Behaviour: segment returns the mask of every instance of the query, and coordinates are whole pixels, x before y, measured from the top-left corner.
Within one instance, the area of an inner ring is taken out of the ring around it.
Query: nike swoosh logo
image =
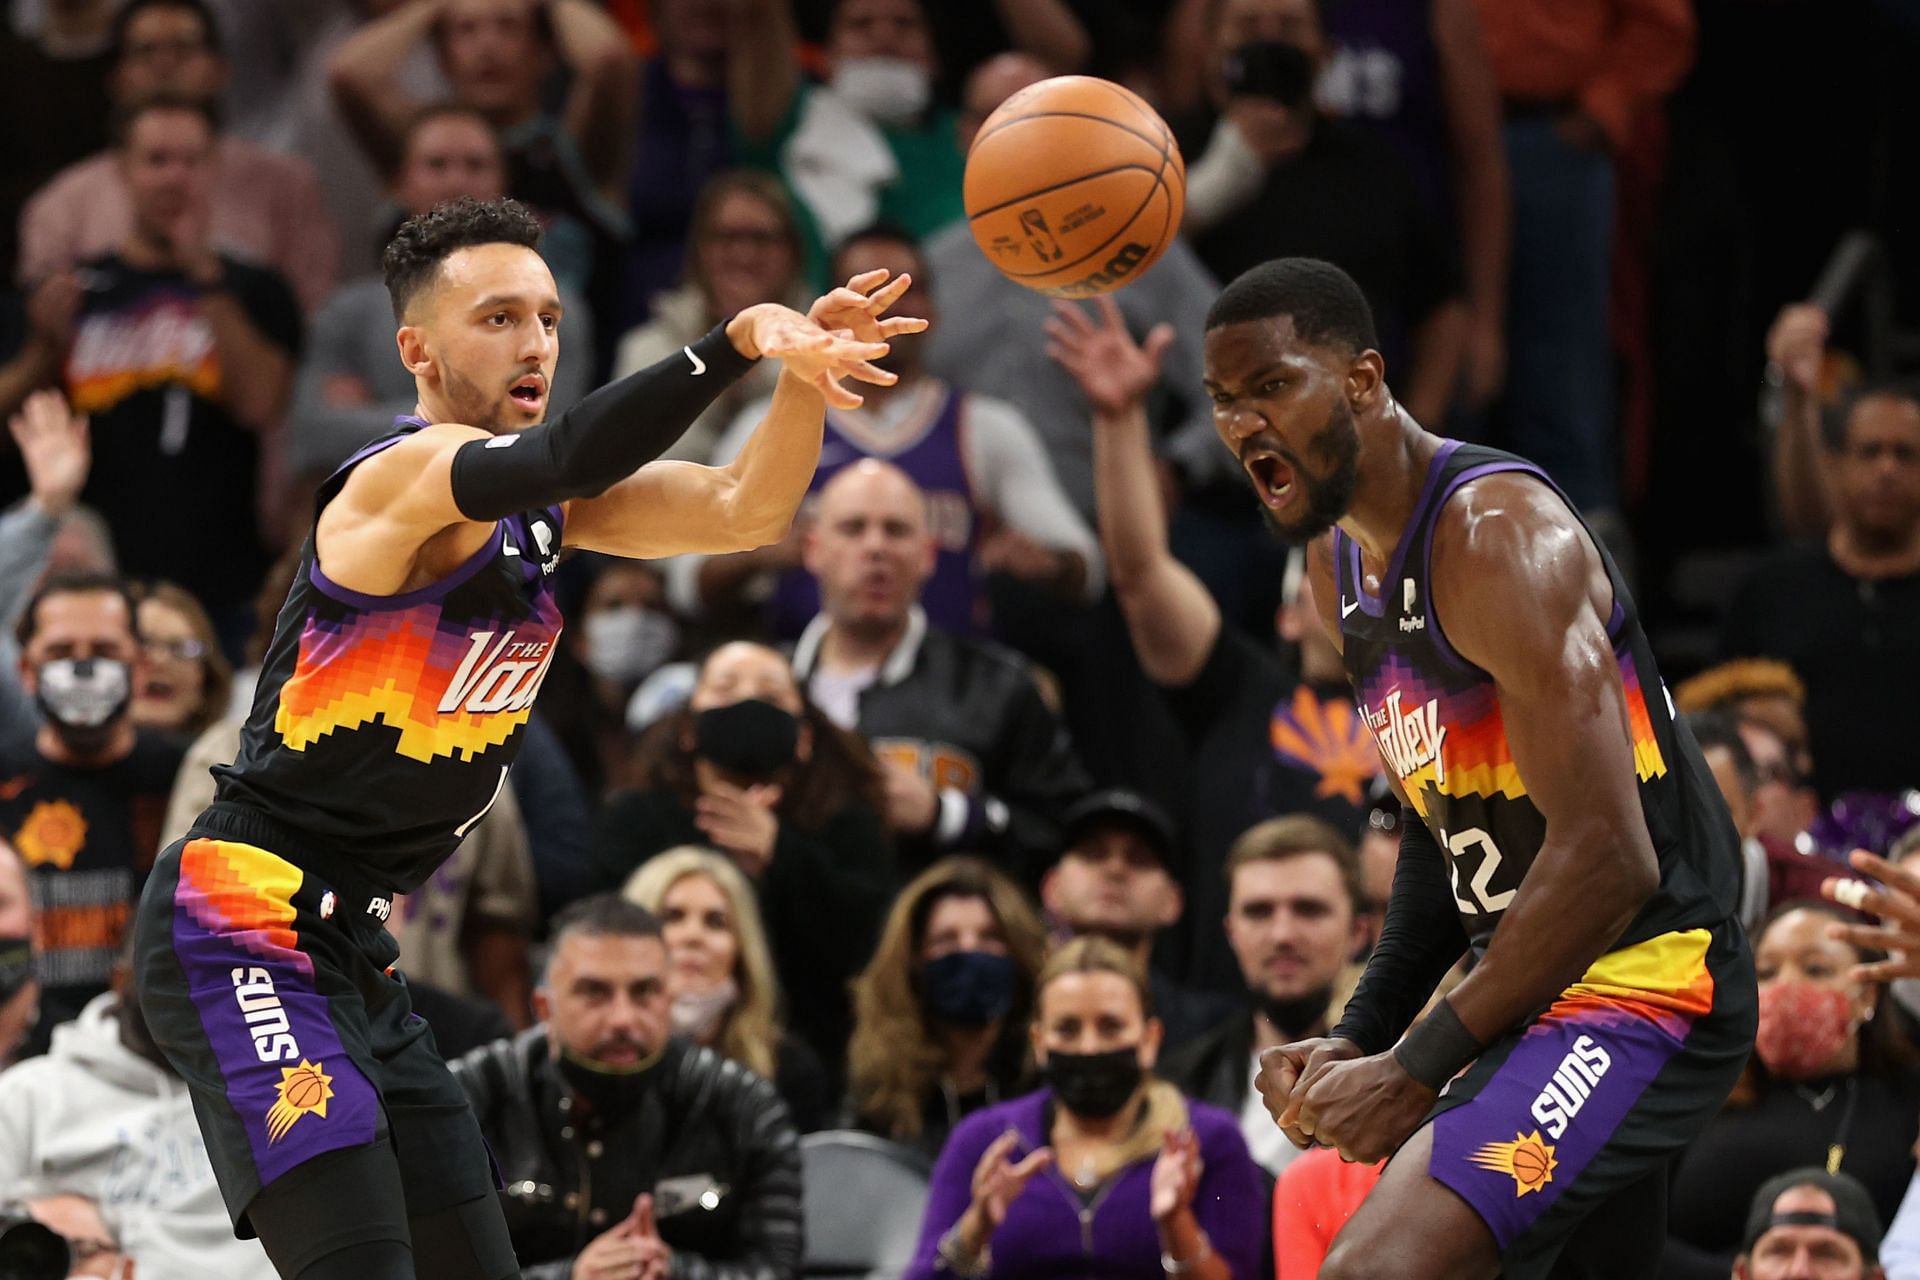
[[[1342,602],[1340,612],[1343,619],[1360,607],[1360,601],[1357,599],[1351,603]]]
[[[694,376],[700,376],[706,372],[707,366],[688,346],[683,346],[683,350],[692,364],[692,372]]]

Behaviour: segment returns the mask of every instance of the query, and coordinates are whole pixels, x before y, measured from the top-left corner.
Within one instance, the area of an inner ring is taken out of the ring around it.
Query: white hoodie
[[[80,1194],[95,1200],[126,1255],[134,1259],[140,1280],[271,1280],[274,1273],[257,1241],[234,1238],[184,1083],[123,1045],[114,994],[93,999],[74,1022],[55,1028],[50,1053],[0,1072],[0,1200],[60,1193]]]

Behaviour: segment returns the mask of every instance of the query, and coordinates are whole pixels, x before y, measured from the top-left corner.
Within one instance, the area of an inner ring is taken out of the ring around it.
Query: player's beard
[[[1345,398],[1336,398],[1324,424],[1309,441],[1307,451],[1314,461],[1327,469],[1318,476],[1291,457],[1286,459],[1293,472],[1293,483],[1303,488],[1304,510],[1297,519],[1285,519],[1261,502],[1261,508],[1269,525],[1286,543],[1303,546],[1330,530],[1349,511],[1357,485],[1359,442],[1357,425]]]
[[[514,404],[504,387],[497,392],[491,393],[483,389],[480,384],[448,366],[443,366],[443,390],[454,421],[496,434],[513,431],[525,424],[511,415]]]

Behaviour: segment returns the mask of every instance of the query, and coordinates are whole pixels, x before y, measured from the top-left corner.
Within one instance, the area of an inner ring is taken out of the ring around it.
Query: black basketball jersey
[[[492,804],[503,787],[562,628],[551,582],[560,554],[563,511],[556,506],[499,520],[486,544],[446,577],[420,589],[393,596],[369,596],[344,588],[322,573],[310,532],[288,600],[280,611],[235,764],[215,768],[219,800],[243,803],[366,869],[370,878],[399,892],[411,891],[427,878]],[[316,510],[338,492],[351,468],[427,424],[402,417],[395,433],[360,450],[321,487]]]
[[[1363,589],[1359,545],[1337,530],[1334,545],[1344,659],[1361,712],[1393,774],[1447,857],[1454,894],[1465,930],[1477,950],[1484,948],[1543,844],[1547,825],[1512,757],[1494,681],[1451,649],[1431,596],[1433,532],[1442,508],[1463,484],[1494,472],[1524,472],[1553,487],[1543,472],[1515,455],[1450,440],[1439,450],[1382,582],[1384,595],[1377,598]],[[1615,599],[1607,625],[1625,695],[1642,813],[1660,864],[1661,886],[1616,943],[1616,950],[1671,931],[1714,926],[1735,914],[1740,874],[1739,843],[1723,800],[1690,732],[1676,719],[1622,576],[1596,538]],[[1529,601],[1515,599],[1511,609],[1528,609]]]

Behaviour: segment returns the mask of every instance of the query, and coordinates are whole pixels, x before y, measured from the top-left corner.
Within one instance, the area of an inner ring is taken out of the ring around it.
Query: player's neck
[[[1441,438],[1425,430],[1396,403],[1390,402],[1385,411],[1385,421],[1362,425],[1354,500],[1338,526],[1360,545],[1365,562],[1383,567],[1391,558],[1419,502],[1431,462],[1443,442]]]

